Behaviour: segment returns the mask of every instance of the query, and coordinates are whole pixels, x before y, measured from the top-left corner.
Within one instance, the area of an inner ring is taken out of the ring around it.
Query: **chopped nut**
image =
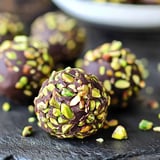
[[[113,119],[109,121],[108,120],[108,125],[109,127],[113,127],[118,125],[118,120],[117,119]]]
[[[118,125],[115,130],[114,130],[112,134],[112,138],[119,140],[127,139],[128,138],[126,130],[122,125]]]
[[[11,110],[11,106],[8,102],[4,102],[2,105],[2,110],[5,112],[7,112]]]
[[[32,134],[33,130],[32,131],[32,126],[25,126],[22,132],[22,136],[25,137],[30,136]]]
[[[102,138],[98,138],[97,137],[96,142],[103,143],[104,141],[104,139]]]
[[[160,132],[160,126],[155,126],[157,127],[153,127],[153,131],[158,132]]]
[[[34,118],[36,117],[29,117],[28,120],[29,123],[34,123],[36,119]]]
[[[144,120],[144,119],[140,121],[139,125],[139,129],[142,130],[148,130],[152,129],[153,125],[153,122],[146,120]]]

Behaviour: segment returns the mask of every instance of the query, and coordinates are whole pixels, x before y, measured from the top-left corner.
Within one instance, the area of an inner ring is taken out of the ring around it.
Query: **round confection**
[[[119,41],[113,41],[110,43],[105,43],[98,47],[92,50],[87,51],[87,52],[84,56],[82,67],[87,73],[91,73],[96,75],[103,83],[104,87],[108,90],[111,96],[111,105],[115,105],[125,107],[127,106],[129,101],[139,93],[139,90],[145,86],[145,83],[143,77],[143,65],[129,49],[123,48],[122,43]]]
[[[53,61],[50,57],[47,51],[48,51],[47,47],[43,43],[36,41],[33,40],[25,36],[15,36],[15,38],[11,41],[12,40],[7,40],[3,42],[0,46],[0,94],[10,98],[15,101],[17,102],[24,103],[28,102],[33,101],[34,96],[37,95],[42,83],[45,79],[49,77],[50,73],[53,68]]]
[[[49,44],[49,53],[53,56],[55,61],[59,61],[63,62],[73,60],[78,56],[81,54],[86,39],[85,32],[84,28],[80,27],[75,19],[72,18],[60,12],[47,12],[47,13],[35,19],[31,26],[31,35],[35,38],[37,38]]]
[[[24,33],[24,24],[20,20],[18,16],[10,13],[5,12],[1,12],[0,15],[0,43],[2,43],[2,41],[9,39],[11,40],[16,35]]]
[[[105,89],[96,77],[92,75],[86,74],[83,70],[76,68],[71,68],[69,67],[65,69],[57,72],[53,71],[49,79],[48,79],[43,83],[38,95],[34,100],[35,108],[35,112],[37,116],[39,123],[40,127],[50,134],[59,138],[83,138],[91,135],[97,132],[101,128],[102,128],[107,115],[107,109],[110,102],[110,96],[106,93]]]

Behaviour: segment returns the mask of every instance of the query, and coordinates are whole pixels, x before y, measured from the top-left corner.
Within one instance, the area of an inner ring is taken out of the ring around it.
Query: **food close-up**
[[[160,93],[160,61],[159,57],[160,49],[160,7],[158,1],[150,0],[71,0],[37,0],[31,1],[17,0],[0,2],[0,117],[0,159],[5,160],[55,160],[84,160],[155,160],[160,159],[160,101],[159,97]]]

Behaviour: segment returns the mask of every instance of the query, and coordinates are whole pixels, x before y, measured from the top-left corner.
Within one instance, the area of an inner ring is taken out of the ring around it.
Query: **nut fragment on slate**
[[[53,61],[51,57],[49,56],[48,51],[47,45],[39,41],[37,41],[33,40],[26,36],[15,36],[13,40],[9,40],[3,41],[0,46],[0,94],[10,98],[15,101],[17,102],[24,103],[28,103],[33,100],[34,96],[37,95],[43,81],[49,76],[51,71],[53,68]]]
[[[90,75],[86,73],[81,69],[69,67],[61,71],[53,71],[50,77],[43,83],[38,95],[34,101],[35,107],[35,111],[37,118],[39,122],[39,126],[52,135],[61,138],[72,138],[74,137],[82,139],[95,133],[101,128],[103,128],[103,123],[105,122],[107,114],[107,109],[110,102],[110,98],[105,89],[99,81],[94,75]]]
[[[85,31],[83,27],[79,26],[78,22],[73,18],[70,17],[61,12],[57,11],[55,12],[48,12],[36,18],[33,22],[31,26],[31,36],[35,38],[39,39],[49,44],[49,52],[57,63],[57,61],[64,62],[72,60],[73,60],[78,57],[81,53],[86,39],[86,35]]]
[[[5,112],[7,112],[11,110],[11,106],[9,102],[4,102],[2,105],[2,110]]]
[[[112,138],[114,139],[121,140],[129,138],[128,137],[126,129],[121,125],[118,125],[115,129],[112,134]]]
[[[122,42],[118,41],[113,41],[110,43],[105,43],[98,47],[92,50],[87,51],[85,55],[84,56],[82,67],[87,73],[95,74],[103,83],[104,87],[108,90],[111,96],[111,105],[116,106],[120,106],[125,107],[127,106],[129,101],[139,93],[140,89],[141,89],[145,87],[145,82],[143,76],[143,71],[145,70],[141,62],[136,57],[129,49],[123,48]]]
[[[33,129],[32,126],[25,126],[22,131],[22,136],[25,137],[29,136],[33,133]]]
[[[2,41],[6,40],[13,39],[13,37],[19,34],[23,34],[24,32],[24,26],[23,22],[19,19],[18,15],[13,14],[6,12],[1,12],[0,15],[0,43],[2,43]]]
[[[151,130],[153,126],[153,122],[152,122],[144,119],[140,121],[139,124],[139,129],[142,130]]]

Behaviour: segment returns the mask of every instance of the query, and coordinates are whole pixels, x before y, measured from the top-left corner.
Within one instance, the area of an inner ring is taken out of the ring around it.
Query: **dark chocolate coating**
[[[142,73],[144,72],[142,65],[136,58],[136,56],[127,49],[122,48],[122,43],[118,41],[114,41],[111,43],[106,43],[100,46],[93,50],[88,51],[85,55],[84,58],[83,62],[82,67],[87,73],[95,74],[103,83],[106,89],[110,92],[111,98],[111,104],[114,105],[125,107],[128,105],[128,101],[133,97],[138,94],[139,90],[145,86],[145,82],[144,82]]]
[[[110,102],[110,98],[101,83],[96,77],[92,75],[86,74],[83,70],[75,68],[69,68],[69,67],[65,69],[58,72],[53,71],[49,79],[48,79],[43,83],[38,96],[34,99],[35,108],[35,112],[37,116],[39,122],[39,126],[52,135],[61,138],[72,138],[74,137],[79,138],[83,138],[91,135],[97,132],[101,128],[103,127],[103,123],[105,122],[107,114],[107,109]]]
[[[30,103],[33,99],[38,93],[39,87],[40,89],[42,82],[49,76],[51,69],[52,71],[53,63],[52,58],[50,58],[48,53],[47,52],[47,47],[41,43],[36,41],[32,41],[32,40],[25,36],[16,36],[13,41],[5,41],[1,44],[0,49],[0,94],[5,96],[8,97],[14,101],[22,103]]]
[[[14,36],[20,34],[24,33],[24,26],[23,22],[19,19],[18,15],[13,14],[5,12],[0,12],[0,43],[3,43],[1,42],[5,40],[9,40],[13,39]]]
[[[41,40],[49,44],[49,52],[53,57],[56,63],[58,61],[63,62],[73,60],[78,57],[81,53],[83,49],[86,37],[85,33],[84,28],[80,27],[75,19],[71,18],[60,12],[49,12],[35,19],[31,26],[31,36],[32,36]]]

